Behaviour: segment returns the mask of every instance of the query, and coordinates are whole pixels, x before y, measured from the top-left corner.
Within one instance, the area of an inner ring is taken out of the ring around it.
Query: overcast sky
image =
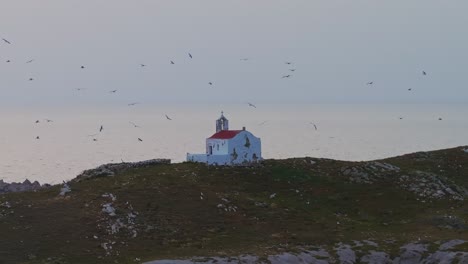
[[[368,0],[238,0],[234,1],[206,0],[191,1],[127,0],[1,0],[0,15],[0,37],[9,40],[11,44],[0,42],[0,104],[17,106],[58,104],[123,104],[138,102],[147,104],[164,102],[185,103],[241,103],[249,101],[257,103],[295,102],[329,103],[459,103],[468,101],[468,0],[388,0],[384,1]],[[111,95],[108,91],[116,89],[117,93]],[[291,78],[281,78],[290,73]]]

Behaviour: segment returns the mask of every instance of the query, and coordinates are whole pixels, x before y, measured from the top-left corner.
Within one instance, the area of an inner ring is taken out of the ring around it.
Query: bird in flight
[[[8,44],[10,44],[12,43],[7,40],[8,39],[2,38],[2,39],[3,41]]]
[[[144,64],[140,64],[141,67],[146,67],[146,65]]]
[[[188,56],[192,59],[193,58],[191,54],[192,53],[188,53]]]
[[[422,71],[422,73],[424,76],[428,74],[424,71]]]
[[[29,78],[29,81],[33,81],[34,79],[33,78]]]
[[[79,68],[84,69],[85,69],[85,66],[82,66]]]
[[[171,60],[171,62],[170,60],[171,64],[175,64],[174,61]]]
[[[289,69],[289,71],[293,72],[297,69]]]
[[[285,62],[285,64],[290,65],[293,63],[291,62]]]
[[[441,119],[443,118],[438,118],[439,121],[443,120]]]
[[[269,121],[264,121],[258,124],[259,125],[263,125],[267,123]]]
[[[285,75],[281,78],[290,78],[292,76],[290,75]]]
[[[213,85],[213,83],[211,82],[207,83],[210,85]]]
[[[243,58],[239,60],[243,61],[248,61],[250,59],[248,58]]]
[[[165,116],[167,120],[173,120],[166,114]]]
[[[310,124],[314,126],[315,130],[317,130],[317,127],[314,123],[310,122]]]
[[[30,60],[26,62],[28,64],[33,62],[35,60],[33,59]]]
[[[368,81],[367,85],[373,85],[373,81],[369,82]]]
[[[251,107],[257,108],[255,105],[249,102],[246,103]]]
[[[140,138],[138,138],[138,141],[142,142],[143,140]]]
[[[408,88],[408,91],[412,91],[412,88]]]
[[[36,138],[37,140],[41,138],[39,137],[38,135]]]
[[[53,120],[47,119],[44,120],[49,123],[52,122],[53,122]]]
[[[38,120],[35,121],[36,124],[41,122]]]
[[[99,131],[100,132],[104,131],[103,130],[103,126],[101,124]]]
[[[136,128],[137,128],[141,127],[132,122],[128,122],[131,124]]]
[[[116,90],[113,90],[109,91],[109,93],[116,93],[118,91]]]
[[[75,88],[75,90],[80,91],[87,89],[85,88]]]
[[[9,63],[12,61],[8,60],[5,62]]]
[[[133,106],[139,104],[138,102],[132,102],[134,103],[129,103],[128,106]]]

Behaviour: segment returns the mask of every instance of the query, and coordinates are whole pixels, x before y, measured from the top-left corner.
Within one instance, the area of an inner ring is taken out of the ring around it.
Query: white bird
[[[276,193],[274,193],[270,195],[269,198],[272,199],[276,196]]]

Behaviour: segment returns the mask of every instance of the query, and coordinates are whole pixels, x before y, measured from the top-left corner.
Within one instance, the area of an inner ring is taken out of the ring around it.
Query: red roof
[[[212,135],[209,139],[230,139],[234,137],[238,134],[244,130],[222,130]]]

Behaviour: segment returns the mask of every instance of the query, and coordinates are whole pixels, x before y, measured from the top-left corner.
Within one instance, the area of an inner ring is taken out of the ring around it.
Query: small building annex
[[[187,161],[205,163],[209,165],[230,165],[255,163],[261,160],[261,140],[245,129],[245,127],[241,130],[229,130],[229,121],[224,116],[222,112],[220,118],[216,122],[216,133],[206,139],[206,154],[193,154],[187,153]]]

